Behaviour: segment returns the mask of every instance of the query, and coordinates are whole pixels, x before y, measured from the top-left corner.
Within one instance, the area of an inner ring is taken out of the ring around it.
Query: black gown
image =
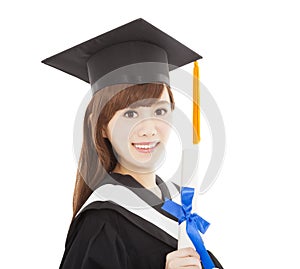
[[[137,215],[114,203],[109,201],[96,201],[85,207],[76,217],[71,224],[67,237],[64,254],[59,269],[118,269],[146,268],[165,269],[166,254],[177,249],[177,240],[161,229]],[[160,213],[174,220],[178,220],[160,208],[164,202],[165,198],[171,199],[170,194],[167,187],[160,178],[156,175],[156,182],[162,193],[162,200],[150,191],[146,189],[133,178],[128,175],[123,175],[116,173],[111,173],[111,175],[116,181],[112,182],[108,179],[102,183],[119,184],[129,187],[136,194]],[[223,269],[223,268],[214,256],[209,252],[210,255],[216,267]]]

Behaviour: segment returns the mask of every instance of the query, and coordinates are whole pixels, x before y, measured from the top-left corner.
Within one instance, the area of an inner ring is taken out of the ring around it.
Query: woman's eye
[[[167,110],[165,109],[157,109],[155,112],[156,115],[163,115],[167,113]]]
[[[137,115],[137,112],[130,110],[132,111],[128,111],[124,113],[124,116],[128,118],[133,118],[137,117],[138,113]]]

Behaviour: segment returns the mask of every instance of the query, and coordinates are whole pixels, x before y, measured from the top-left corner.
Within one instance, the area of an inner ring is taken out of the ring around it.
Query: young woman
[[[164,182],[155,172],[164,160],[166,145],[172,124],[172,114],[175,104],[169,81],[169,64],[172,58],[183,64],[199,58],[199,56],[175,40],[170,41],[167,35],[143,20],[139,19],[47,59],[43,62],[80,78],[91,83],[93,95],[85,114],[83,130],[84,134],[75,187],[73,202],[73,217],[68,234],[60,269],[139,268],[202,268],[200,258],[196,251],[191,248],[177,249],[177,238],[169,227],[178,227],[178,220],[161,208],[166,199],[172,199],[179,191],[179,187],[171,182]],[[222,267],[214,256],[209,252],[216,267],[221,269]],[[153,44],[153,39],[162,40]],[[182,52],[183,56],[177,52]]]

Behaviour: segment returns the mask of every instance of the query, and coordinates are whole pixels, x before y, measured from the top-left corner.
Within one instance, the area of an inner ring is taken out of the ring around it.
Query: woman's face
[[[117,154],[116,156],[119,163],[125,168],[134,172],[152,172],[159,168],[165,158],[165,149],[171,127],[172,116],[171,105],[167,88],[164,88],[162,95],[150,106],[143,106],[143,102],[148,100],[144,100],[138,101],[139,105],[135,108],[128,107],[124,109],[117,111],[108,124],[107,128],[107,132],[103,132],[103,136],[109,138],[114,150]]]

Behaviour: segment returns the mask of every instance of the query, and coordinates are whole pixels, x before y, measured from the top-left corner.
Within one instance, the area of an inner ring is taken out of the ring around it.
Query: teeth
[[[139,149],[150,149],[155,147],[157,143],[151,143],[153,144],[145,145],[140,145],[134,144],[135,147]]]

